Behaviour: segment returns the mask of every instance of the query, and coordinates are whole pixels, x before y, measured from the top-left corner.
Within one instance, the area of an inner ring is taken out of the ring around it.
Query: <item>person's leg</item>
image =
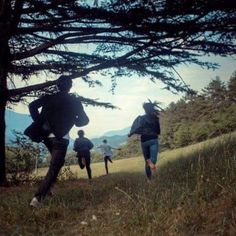
[[[61,139],[53,138],[49,141],[52,143],[52,149],[51,156],[52,154],[50,165],[47,173],[44,179],[35,195],[36,198],[40,201],[44,198],[50,190],[50,189],[54,184],[56,181],[59,172],[62,166],[64,165],[67,148],[69,141],[65,139]]]
[[[105,156],[104,159],[105,164],[106,174],[110,173],[108,171],[108,163],[107,156]]]
[[[52,139],[48,138],[45,138],[47,139],[43,140],[43,142],[47,148],[50,153],[51,154],[52,154],[52,150],[53,146],[51,141],[50,140]],[[48,192],[48,196],[53,196],[54,194],[54,184],[51,185],[53,186],[51,186],[49,191]]]
[[[85,159],[85,161],[87,173],[89,179],[92,179],[91,170],[90,163],[91,161],[90,154],[88,154]]]
[[[107,160],[111,163],[113,163],[110,156],[107,156]]]
[[[46,147],[50,153],[51,154],[52,154],[52,150],[53,146],[50,138],[45,138],[47,139],[43,140],[43,142]]]
[[[80,155],[78,156],[77,154],[78,159],[78,163],[81,169],[84,169],[85,165],[83,163],[82,158],[85,158]]]
[[[148,159],[150,159],[150,152],[149,147],[146,142],[142,142],[144,143],[141,143],[142,150],[145,162],[145,171],[148,178],[151,179],[152,174],[151,169],[147,162]]]
[[[149,140],[151,141],[150,144],[150,148],[149,146],[150,150],[150,158],[153,164],[156,164],[158,155],[159,146],[159,142],[156,138],[155,140]]]

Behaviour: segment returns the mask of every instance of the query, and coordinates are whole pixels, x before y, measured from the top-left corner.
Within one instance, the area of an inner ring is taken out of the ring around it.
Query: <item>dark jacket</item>
[[[146,135],[153,135],[158,136],[160,133],[160,128],[159,119],[157,116],[153,115],[149,115],[145,114],[146,115],[139,116],[135,119],[131,127],[130,134],[131,135],[135,134]]]
[[[74,141],[74,146],[73,150],[77,152],[82,151],[87,151],[93,148],[94,145],[93,144],[89,139],[84,137],[79,137],[81,138],[76,138],[75,143]]]
[[[38,122],[42,124],[47,123],[49,127],[51,132],[58,138],[60,138],[67,134],[73,126],[74,124],[78,126],[82,126],[88,124],[89,120],[84,110],[80,100],[76,96],[72,94],[60,92],[52,95],[46,95],[32,102],[29,106],[30,113],[34,121]],[[37,110],[42,107],[41,113]],[[80,121],[77,123],[78,119]]]

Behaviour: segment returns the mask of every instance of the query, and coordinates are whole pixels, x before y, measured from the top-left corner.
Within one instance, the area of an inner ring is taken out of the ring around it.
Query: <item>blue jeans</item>
[[[158,155],[159,147],[159,140],[157,139],[152,139],[141,143],[142,150],[145,161],[145,170],[146,174],[149,179],[151,178],[152,174],[150,167],[148,166],[146,161],[147,159],[151,159],[151,161],[155,164],[156,164]]]

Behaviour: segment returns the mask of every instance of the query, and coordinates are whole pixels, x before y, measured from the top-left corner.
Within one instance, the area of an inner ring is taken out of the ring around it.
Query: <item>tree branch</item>
[[[150,43],[145,44],[141,47],[139,47],[128,53],[116,59],[111,60],[89,68],[83,70],[76,73],[71,74],[70,77],[73,79],[84,76],[88,74],[93,71],[97,71],[108,68],[114,66],[115,66],[118,64],[126,64],[128,61],[125,60],[128,59],[128,58],[143,50],[152,44],[152,42],[148,42]],[[29,92],[36,91],[42,89],[46,87],[49,87],[56,84],[56,80],[52,81],[49,81],[45,83],[39,84],[21,88],[9,90],[9,95],[10,97],[15,96],[19,96],[20,94]]]

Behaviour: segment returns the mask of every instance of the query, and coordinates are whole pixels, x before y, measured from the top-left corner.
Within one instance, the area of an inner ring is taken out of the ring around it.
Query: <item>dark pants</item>
[[[37,192],[36,191],[35,197],[40,201],[45,197],[55,183],[60,170],[64,164],[68,143],[69,145],[69,140],[65,139],[51,138],[49,138],[44,141],[44,143],[48,149],[51,155],[51,159],[48,171],[44,179],[40,185]]]
[[[90,164],[91,163],[90,152],[89,150],[85,150],[87,151],[83,151],[77,152],[78,163],[81,169],[85,169],[83,168],[86,167],[87,174],[89,179],[91,179],[92,178]],[[85,162],[84,164],[82,160],[83,160],[83,158]]]
[[[111,161],[110,156],[105,156],[104,159],[105,164],[106,174],[110,173],[108,171],[108,161],[112,163],[112,159]]]

